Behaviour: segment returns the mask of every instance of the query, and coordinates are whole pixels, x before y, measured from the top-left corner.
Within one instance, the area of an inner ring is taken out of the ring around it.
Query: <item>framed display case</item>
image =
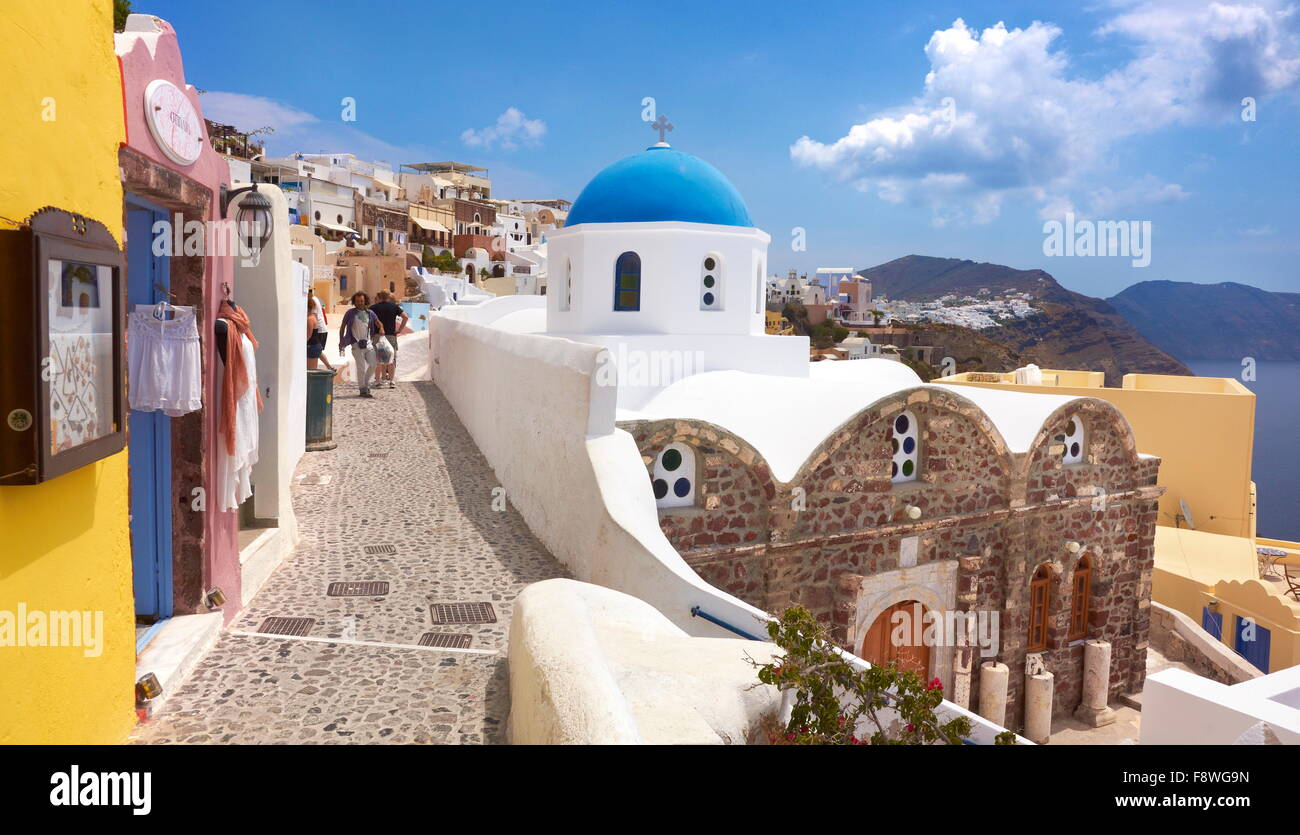
[[[115,239],[101,223],[63,210],[48,207],[34,214],[25,228],[0,232],[0,268],[7,297],[0,303],[0,360],[5,366],[0,378],[0,485],[37,484],[121,451],[125,444],[124,354],[125,342],[124,256]]]

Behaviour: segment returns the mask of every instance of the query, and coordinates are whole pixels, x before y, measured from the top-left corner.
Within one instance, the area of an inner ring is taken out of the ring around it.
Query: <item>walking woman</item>
[[[323,361],[328,370],[337,371],[324,354],[327,332],[318,330],[318,308],[309,308],[307,319],[307,369],[316,369],[318,361]]]

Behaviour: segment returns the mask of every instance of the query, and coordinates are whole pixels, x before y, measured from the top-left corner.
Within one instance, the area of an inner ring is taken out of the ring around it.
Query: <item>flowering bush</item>
[[[760,681],[796,695],[789,721],[782,727],[778,721],[769,722],[766,729],[769,741],[775,744],[885,745],[892,744],[959,744],[971,731],[970,721],[962,716],[942,723],[934,710],[943,700],[943,685],[937,677],[926,683],[914,672],[899,670],[893,664],[860,670],[851,665],[829,640],[822,625],[804,607],[792,607],[767,625],[769,636],[786,654],[767,664],[756,664]],[[896,715],[880,715],[891,709]]]

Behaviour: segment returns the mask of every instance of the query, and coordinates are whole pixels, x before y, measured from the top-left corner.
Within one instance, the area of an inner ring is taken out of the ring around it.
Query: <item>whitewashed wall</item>
[[[251,477],[255,488],[254,507],[256,517],[281,520],[281,528],[294,523],[289,481],[305,447],[306,333],[306,268],[292,259],[286,200],[276,186],[262,185],[257,190],[271,201],[275,228],[257,264],[251,266],[236,258],[234,300],[247,313],[259,346],[256,353],[258,382],[264,406],[259,418],[259,458]],[[230,217],[237,217],[240,197],[230,207]]]
[[[560,334],[711,334],[760,335],[764,333],[765,271],[769,236],[759,229],[676,222],[587,224],[558,230],[548,235],[548,296],[548,330]],[[640,310],[614,311],[615,264],[621,252],[635,251],[641,259]],[[722,310],[701,310],[702,263],[711,254],[720,259],[718,292],[722,295]],[[572,289],[570,309],[560,311],[566,265],[572,263]]]
[[[1143,705],[1140,744],[1231,745],[1249,728],[1259,722],[1265,722],[1272,726],[1284,744],[1300,744],[1300,665],[1231,686],[1176,668],[1166,669],[1147,677],[1143,694]]]

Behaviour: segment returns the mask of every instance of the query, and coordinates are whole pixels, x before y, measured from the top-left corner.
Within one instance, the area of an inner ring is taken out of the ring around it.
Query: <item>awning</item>
[[[438,222],[416,217],[411,215],[410,219],[412,223],[427,231],[443,233],[449,233],[449,230]]]
[[[402,188],[397,184],[377,177],[373,178],[374,182],[390,190],[399,190]]]
[[[313,225],[339,232],[357,234],[356,230],[344,225],[326,222],[324,221],[315,221]]]

